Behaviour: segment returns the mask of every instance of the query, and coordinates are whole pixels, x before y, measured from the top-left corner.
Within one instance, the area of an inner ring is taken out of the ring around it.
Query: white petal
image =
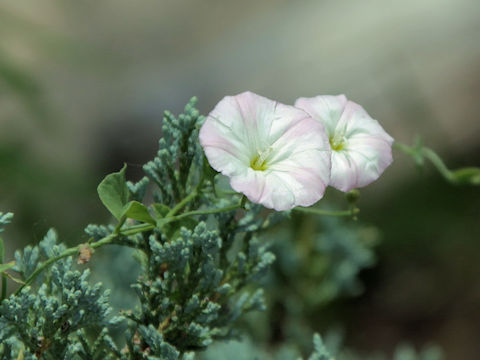
[[[224,97],[207,118],[200,131],[200,142],[212,167],[230,177],[232,189],[243,193],[252,201],[277,210],[287,210],[299,205],[306,206],[312,205],[322,197],[330,176],[330,147],[322,124],[314,120],[305,112],[297,108],[278,103],[250,92],[246,92],[235,96]],[[265,155],[266,169],[256,170],[250,166],[259,153]]]
[[[329,183],[329,185],[334,187],[342,191],[346,192],[355,187],[351,185],[356,183],[357,173],[357,169],[355,165],[349,158],[345,152],[340,152],[332,151],[332,160],[331,177]]]
[[[343,95],[338,96],[320,96],[313,98],[299,98],[295,105],[305,110],[316,120],[325,124],[329,137],[340,135],[344,142],[343,148],[332,152],[332,165],[329,185],[346,192],[352,189],[365,186],[376,180],[392,162],[391,146],[393,142],[393,138],[385,132],[378,122],[370,117],[366,111],[359,105],[346,99]]]
[[[321,121],[325,128],[328,136],[332,135],[347,103],[347,99],[344,94],[336,96],[326,95],[322,96],[318,96],[311,98],[300,98],[295,101],[295,106],[306,111],[308,113],[316,120]]]
[[[352,188],[365,186],[376,180],[392,162],[392,154],[391,147],[392,143],[391,138],[383,138],[379,136],[358,135],[349,139],[348,146],[348,152],[352,160],[361,171],[357,174],[356,184],[352,184]]]

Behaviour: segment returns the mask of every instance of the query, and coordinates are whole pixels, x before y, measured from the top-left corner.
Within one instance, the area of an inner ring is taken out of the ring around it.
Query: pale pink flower
[[[377,121],[371,118],[361,106],[349,100],[343,95],[337,96],[319,96],[311,98],[300,98],[296,100],[295,106],[304,110],[316,120],[324,125],[332,151],[332,163],[330,185],[342,191],[346,192],[354,188],[363,187],[376,180],[392,162],[392,154],[391,147],[394,139],[384,131]]]
[[[222,99],[208,116],[200,131],[200,141],[210,165],[216,170],[229,177],[231,187],[236,191],[245,194],[250,201],[278,210],[287,210],[297,206],[310,206],[322,198],[330,177],[330,149],[323,125],[313,119],[305,112],[297,108],[279,103],[250,92],[245,92],[235,96],[228,96]]]

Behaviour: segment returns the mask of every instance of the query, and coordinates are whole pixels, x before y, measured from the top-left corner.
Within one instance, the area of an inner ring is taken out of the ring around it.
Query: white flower
[[[330,147],[322,124],[314,120],[305,112],[297,108],[279,103],[250,92],[245,92],[235,96],[228,96],[222,99],[208,116],[200,131],[200,141],[210,165],[216,170],[229,177],[233,189],[246,195],[250,201],[278,210],[287,210],[299,205],[310,206],[322,198],[330,177]]]
[[[322,123],[325,127],[332,151],[332,164],[330,185],[342,191],[346,192],[354,188],[363,187],[376,180],[392,162],[392,153],[391,149],[393,138],[385,132],[376,120],[372,119],[360,105],[348,100],[343,94],[338,96],[319,96],[311,98],[301,98],[297,99],[295,106],[304,110],[316,120]]]

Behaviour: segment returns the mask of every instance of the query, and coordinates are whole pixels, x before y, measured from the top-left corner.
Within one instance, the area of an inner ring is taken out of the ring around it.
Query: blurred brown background
[[[409,143],[418,132],[427,144],[437,150],[450,166],[480,165],[480,4],[479,0],[369,1],[172,1],[84,1],[80,2],[7,0],[0,3],[0,210],[16,212],[15,224],[6,232],[8,251],[38,239],[48,227],[55,226],[66,241],[77,243],[85,224],[108,218],[96,197],[96,185],[107,172],[118,169],[125,160],[130,165],[130,178],[140,177],[140,165],[153,156],[161,130],[162,110],[178,112],[193,94],[199,97],[199,108],[206,114],[223,96],[250,90],[291,105],[299,96],[342,93],[364,106],[395,139]],[[361,220],[378,225],[383,234],[378,266],[363,275],[367,291],[359,298],[349,299],[339,305],[348,330],[347,343],[366,351],[377,349],[389,352],[399,340],[408,340],[419,346],[431,340],[443,346],[449,359],[480,359],[480,265],[477,259],[480,254],[480,198],[478,189],[451,187],[429,168],[419,175],[410,159],[395,153],[395,162],[382,178],[362,192]]]

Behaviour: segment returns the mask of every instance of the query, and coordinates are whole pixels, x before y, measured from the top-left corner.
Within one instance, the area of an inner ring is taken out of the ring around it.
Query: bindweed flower
[[[296,100],[295,106],[306,111],[316,120],[322,123],[325,127],[332,151],[332,163],[330,185],[342,191],[347,192],[354,188],[363,187],[376,180],[392,162],[392,154],[391,147],[394,139],[384,131],[377,121],[371,118],[361,106],[349,100],[343,95],[337,96],[319,96],[311,98],[300,98]]]
[[[235,96],[228,96],[222,99],[208,116],[200,131],[199,138],[210,165],[216,170],[230,178],[230,184],[235,191],[245,194],[249,200],[279,211],[291,209],[296,206],[310,206],[322,198],[330,177],[330,149],[323,125],[313,119],[305,112],[297,108],[279,103],[250,92],[245,92]]]

